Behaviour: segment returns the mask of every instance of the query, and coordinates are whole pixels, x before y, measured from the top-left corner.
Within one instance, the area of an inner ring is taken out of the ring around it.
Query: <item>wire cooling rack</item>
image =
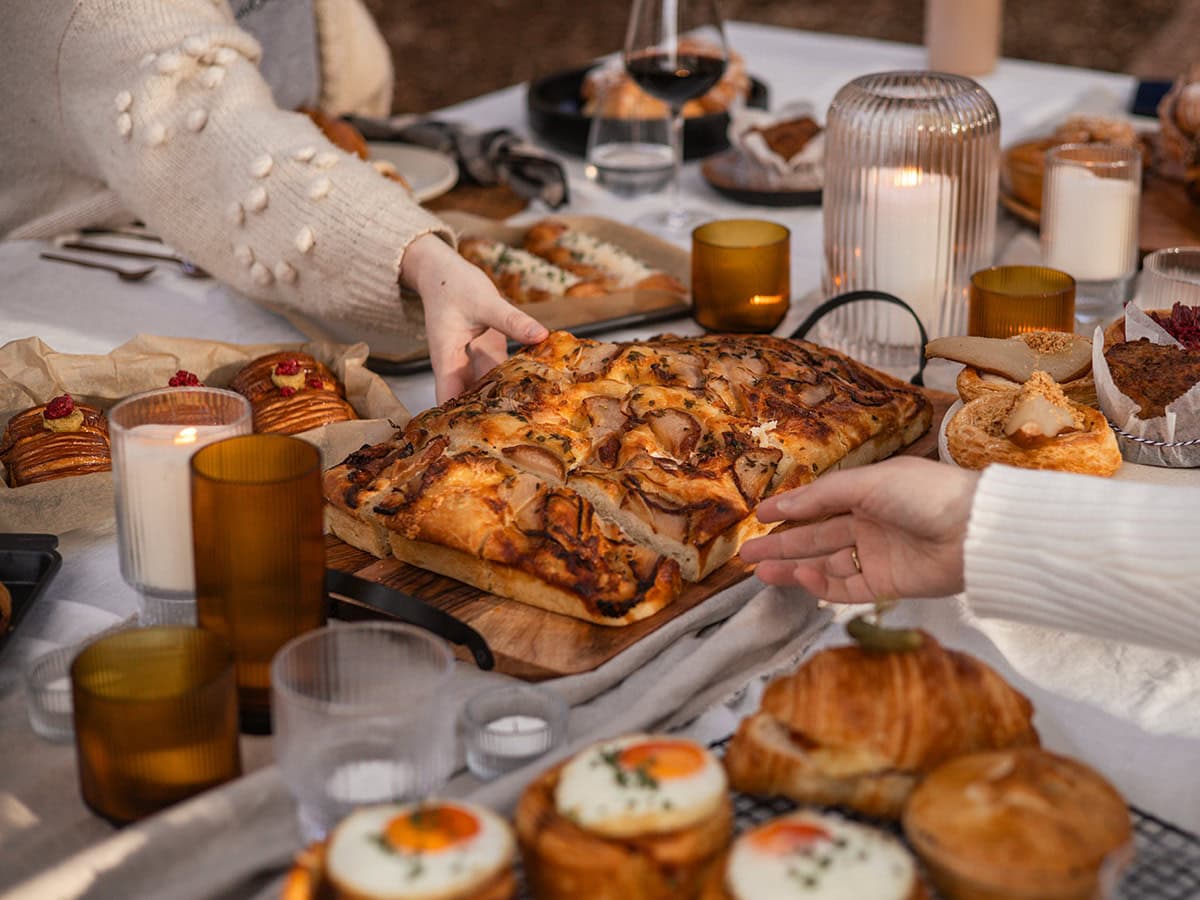
[[[1181,829],[1151,814],[1131,806],[1130,811],[1135,837],[1135,858],[1121,879],[1116,896],[1119,900],[1200,900],[1200,836]],[[791,812],[799,807],[795,802],[781,797],[766,798],[734,793],[735,832],[739,834],[768,820]],[[899,823],[865,817],[851,811],[837,809],[832,811],[849,819],[879,828],[904,840]],[[523,871],[518,871],[519,888],[518,897],[529,900]],[[729,739],[710,746],[715,753],[722,756]],[[930,887],[930,897],[940,900],[940,895]]]

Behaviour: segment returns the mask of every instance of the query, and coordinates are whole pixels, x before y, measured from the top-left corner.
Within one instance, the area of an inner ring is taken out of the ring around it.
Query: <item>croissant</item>
[[[0,441],[0,461],[5,469],[8,485],[17,487],[57,478],[111,470],[110,440],[107,421],[99,409],[89,405],[74,402],[67,394],[35,407],[12,417]]]
[[[847,806],[869,815],[894,818],[922,776],[943,761],[968,752],[1039,744],[1032,722],[1032,704],[988,666],[968,655],[942,647],[924,632],[920,648],[904,652],[874,652],[855,645],[827,649],[815,655],[793,674],[776,680],[766,688],[760,711],[743,721],[731,742],[725,760],[732,788],[749,794],[786,796],[803,803]]]
[[[344,389],[327,366],[307,354],[291,351],[282,351],[258,358],[240,370],[230,383],[230,388],[247,397],[252,405],[254,431],[294,434],[328,423],[356,419],[357,415],[344,398]]]

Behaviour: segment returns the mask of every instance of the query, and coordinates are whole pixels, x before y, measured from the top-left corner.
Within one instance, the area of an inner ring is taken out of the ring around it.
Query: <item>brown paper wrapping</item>
[[[1100,408],[1112,423],[1130,435],[1148,440],[1170,443],[1200,438],[1200,383],[1166,406],[1165,415],[1146,420],[1138,416],[1139,406],[1116,387],[1104,354],[1104,331],[1098,326],[1093,338],[1093,370]],[[1162,467],[1187,468],[1200,466],[1200,445],[1162,447],[1130,440],[1118,434],[1117,438],[1124,460],[1133,463]],[[1144,337],[1156,344],[1182,346],[1137,305],[1131,303],[1126,306],[1125,333],[1126,341],[1136,341]]]
[[[167,386],[168,379],[180,368],[195,373],[206,385],[224,387],[241,368],[255,358],[285,349],[305,352],[328,365],[345,385],[347,400],[362,419],[321,426],[297,435],[319,447],[324,467],[334,464],[362,445],[384,441],[409,420],[409,413],[383,380],[364,366],[369,351],[365,342],[347,346],[325,342],[243,345],[203,340],[140,335],[105,355],[76,355],[57,352],[36,337],[15,341],[0,347],[0,429],[15,414],[65,393],[105,410],[131,394]],[[0,478],[0,531],[60,533],[79,528],[106,526],[114,517],[112,473],[96,473],[11,488]]]

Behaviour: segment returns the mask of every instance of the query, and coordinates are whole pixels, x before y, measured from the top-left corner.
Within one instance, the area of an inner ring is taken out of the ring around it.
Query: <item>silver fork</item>
[[[152,265],[135,269],[129,269],[94,261],[88,260],[46,252],[42,252],[39,256],[43,259],[77,265],[83,267],[98,269],[115,273],[122,281],[131,282],[137,282],[143,280],[156,270],[156,266]]]

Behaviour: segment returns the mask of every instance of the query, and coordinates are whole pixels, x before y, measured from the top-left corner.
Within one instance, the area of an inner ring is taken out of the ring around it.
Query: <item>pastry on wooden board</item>
[[[904,832],[943,896],[951,900],[991,900],[1003,897],[1037,898],[1041,900],[1091,900],[1099,895],[1099,877],[1106,860],[1117,869],[1131,858],[1133,833],[1125,800],[1101,775],[1082,763],[1035,748],[1019,748],[961,756],[932,771],[912,794],[903,814]]]
[[[1036,746],[1039,738],[1032,724],[1033,706],[988,666],[969,655],[944,648],[923,632],[919,648],[901,652],[880,652],[853,645],[825,649],[808,659],[795,673],[775,680],[766,688],[760,710],[743,721],[729,745],[725,760],[732,788],[749,794],[787,797],[805,804],[845,806],[873,816],[896,818],[914,787],[924,775],[946,760],[965,753],[1014,746]]]
[[[725,776],[719,761],[705,748],[680,738],[633,735],[596,744],[535,779],[526,789],[517,806],[514,819],[520,850],[532,895],[539,900],[662,900],[697,897],[709,871],[732,836],[733,813]]]
[[[463,802],[428,801],[416,804],[368,806],[356,810],[338,824],[327,839],[300,852],[281,892],[281,900],[509,900],[516,895],[515,842],[509,824],[486,808]]]
[[[861,898],[873,900],[921,900],[928,896],[912,855],[895,837],[878,829],[826,813],[802,810],[768,821],[739,836],[710,873],[700,900],[801,900],[844,900]]]
[[[0,459],[9,487],[18,487],[63,477],[111,470],[110,440],[107,420],[101,411],[95,407],[74,401],[70,395],[65,394],[13,416],[0,439]]]
[[[247,398],[252,406],[254,431],[292,435],[327,423],[352,420],[359,418],[344,397],[346,392],[329,367],[307,354],[296,351],[280,351],[256,359],[241,369],[231,381],[229,387]]]
[[[753,515],[758,502],[772,493],[809,482],[826,470],[875,461],[916,440],[929,426],[932,408],[921,392],[822,347],[767,337],[664,338],[629,344],[595,342],[559,332],[503,362],[465,395],[415,417],[391,443],[355,454],[325,475],[333,532],[361,549],[399,557],[498,593],[595,622],[622,624],[650,614],[679,593],[678,572],[685,581],[699,581],[733,556],[745,540],[770,529]],[[548,538],[571,555],[584,546],[623,548],[602,558],[586,554],[546,569],[507,558],[506,546],[544,545]],[[489,505],[466,523],[456,510],[468,470],[489,485],[469,502]],[[449,499],[425,510],[411,488],[419,474],[422,493]],[[543,516],[555,510],[555,527],[547,532]]]
[[[1122,462],[1120,449],[1104,415],[1099,410],[1069,401],[1059,386],[1043,372],[1037,372],[1017,391],[987,394],[967,403],[951,418],[946,427],[946,447],[955,461],[964,468],[981,469],[993,462],[1031,469],[1049,469],[1107,477],[1116,473]]]

